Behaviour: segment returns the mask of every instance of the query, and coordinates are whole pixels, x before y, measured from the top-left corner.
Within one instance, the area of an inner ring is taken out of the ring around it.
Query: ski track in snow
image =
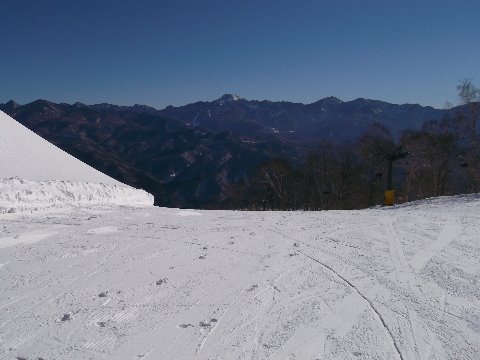
[[[398,345],[393,336],[391,331],[387,325],[384,319],[380,313],[373,304],[371,300],[370,300],[358,290],[359,289],[348,280],[338,273],[332,268],[319,260],[301,251],[297,250],[297,252],[303,255],[311,260],[316,262],[320,264],[329,270],[337,276],[349,286],[363,299],[367,302],[372,311],[376,314],[382,325],[386,330],[400,359],[405,360],[404,359]]]
[[[30,241],[0,244],[0,359],[24,358],[99,359],[307,359],[480,359],[480,287],[479,276],[480,244],[477,236],[480,222],[480,201],[472,197],[431,201],[395,208],[357,211],[297,212],[239,212],[166,209],[92,208],[56,209],[47,212],[6,214],[0,217],[0,239],[20,239],[23,234],[49,234]]]

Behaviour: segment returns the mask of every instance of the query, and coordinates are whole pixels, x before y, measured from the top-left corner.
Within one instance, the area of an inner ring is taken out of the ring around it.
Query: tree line
[[[256,176],[249,183],[236,184],[231,187],[226,207],[238,209],[264,210],[313,210],[336,209],[360,209],[382,204],[387,178],[387,159],[401,150],[408,155],[393,162],[393,180],[396,196],[396,204],[431,197],[480,192],[480,138],[478,134],[478,120],[480,113],[480,90],[469,80],[464,80],[457,87],[459,96],[463,104],[462,111],[451,113],[443,119],[425,122],[420,130],[404,130],[397,139],[381,124],[372,124],[369,130],[354,143],[344,144],[320,143],[317,148],[306,155],[301,166],[295,166],[285,159],[277,158],[259,166]]]

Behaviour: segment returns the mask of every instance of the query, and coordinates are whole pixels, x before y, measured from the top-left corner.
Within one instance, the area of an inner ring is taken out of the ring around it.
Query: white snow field
[[[463,196],[437,199],[400,206],[359,211],[275,212],[205,211],[156,208],[97,207],[93,206],[53,208],[31,212],[6,213],[0,216],[0,359],[333,359],[480,359],[480,196]]]
[[[0,213],[16,211],[33,210],[40,208],[55,207],[69,205],[108,205],[149,206],[153,205],[153,196],[142,190],[138,190],[123,184],[89,166],[48,142],[28,129],[0,110]]]

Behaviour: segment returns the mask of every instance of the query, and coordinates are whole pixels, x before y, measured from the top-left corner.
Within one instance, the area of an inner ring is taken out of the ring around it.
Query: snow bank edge
[[[11,212],[16,212],[24,210],[39,208],[46,208],[68,206],[115,206],[146,207],[153,206],[154,200],[154,196],[143,190],[138,190],[126,185],[112,185],[67,181],[54,180],[36,181],[23,179],[15,177],[7,179],[0,179],[0,213]]]

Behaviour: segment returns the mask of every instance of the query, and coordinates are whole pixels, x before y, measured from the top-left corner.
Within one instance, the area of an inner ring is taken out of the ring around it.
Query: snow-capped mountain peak
[[[224,94],[224,95],[217,100],[217,101],[221,103],[230,102],[238,101],[242,99],[239,95],[231,94]]]

